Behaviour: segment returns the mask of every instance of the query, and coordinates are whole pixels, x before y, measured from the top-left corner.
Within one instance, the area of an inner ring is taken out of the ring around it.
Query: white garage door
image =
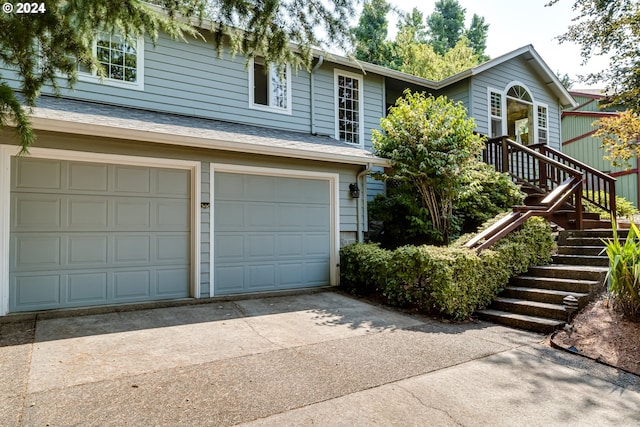
[[[189,297],[190,256],[190,171],[184,170],[31,158],[12,158],[11,171],[10,256],[10,311],[36,310]]]
[[[330,184],[328,180],[281,177],[216,172],[214,176],[214,295],[221,295],[322,286],[328,285],[330,280],[331,222]]]

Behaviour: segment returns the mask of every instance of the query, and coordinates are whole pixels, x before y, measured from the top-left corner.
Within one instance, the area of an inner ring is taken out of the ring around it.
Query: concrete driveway
[[[44,318],[0,323],[0,426],[122,426],[177,425],[200,426],[229,425],[283,426],[456,425],[535,425],[625,426],[640,425],[640,378],[551,349],[541,343],[544,337],[487,323],[471,324],[447,324],[383,309],[332,291],[301,295],[254,299],[61,318]]]

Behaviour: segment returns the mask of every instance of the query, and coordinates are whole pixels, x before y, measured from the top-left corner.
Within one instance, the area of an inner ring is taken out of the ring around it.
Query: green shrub
[[[341,286],[352,292],[361,293],[374,291],[383,296],[390,305],[401,306],[414,306],[424,311],[437,312],[456,319],[467,319],[474,311],[489,304],[510,278],[527,270],[530,266],[549,263],[554,245],[549,224],[541,218],[534,218],[527,221],[519,230],[509,234],[490,249],[477,254],[472,250],[465,248],[458,242],[448,247],[423,246],[404,246],[392,251],[387,251],[371,244],[355,244],[341,249]]]
[[[615,196],[616,204],[616,216],[621,217],[632,218],[632,216],[638,213],[638,211],[633,204],[622,196]],[[591,203],[585,201],[584,206],[586,212],[601,214],[600,217],[606,219],[610,219],[610,213]],[[596,201],[598,193],[600,200],[607,200],[610,196],[603,191],[597,193],[592,190],[584,191],[586,197],[587,196],[593,198],[594,194],[596,195]]]
[[[619,308],[625,315],[633,320],[640,320],[640,243],[637,239],[640,235],[638,228],[633,222],[627,237],[624,243],[621,243],[617,234],[617,228],[614,221],[613,228],[613,239],[605,242],[606,248],[606,252],[609,258],[609,269],[608,276],[609,280],[608,291],[613,301],[614,307]]]
[[[472,166],[467,168],[463,171],[462,178],[463,185],[454,203],[454,215],[461,226],[463,232],[468,232],[476,230],[483,223],[500,213],[508,210],[515,205],[522,204],[525,195],[506,173],[497,172],[492,166],[481,162],[477,162]]]

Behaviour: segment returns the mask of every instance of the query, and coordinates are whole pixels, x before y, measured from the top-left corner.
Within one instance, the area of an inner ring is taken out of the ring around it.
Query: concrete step
[[[581,280],[594,281],[600,283],[603,281],[608,271],[608,266],[576,265],[572,265],[569,269],[567,265],[559,264],[551,264],[544,266],[535,266],[530,268],[526,274],[526,276],[552,278]]]
[[[500,297],[540,302],[563,305],[563,299],[568,296],[573,296],[577,299],[580,308],[584,307],[588,302],[590,298],[590,292],[573,292],[554,289],[548,289],[532,287],[508,286],[500,293]]]
[[[555,320],[533,316],[511,313],[499,310],[489,309],[477,311],[477,315],[481,318],[495,323],[545,334],[550,333],[564,326],[564,321]]]
[[[541,277],[530,276],[519,276],[511,279],[507,288],[509,287],[526,288],[530,288],[555,291],[571,293],[589,293],[597,291],[602,285],[602,281],[592,280],[584,280],[569,278]]]
[[[509,298],[497,297],[488,308],[490,309],[503,311],[513,313],[563,321],[567,320],[567,313],[562,305],[531,301]]]
[[[560,238],[565,237],[580,237],[611,238],[613,234],[611,228],[605,229],[576,230],[564,230],[559,233]],[[618,229],[618,237],[626,238],[628,231],[627,229]]]
[[[603,256],[585,255],[564,255],[560,254],[552,256],[552,261],[556,264],[576,265],[595,266],[608,266],[609,262],[608,258]]]
[[[605,248],[604,245],[597,246],[581,245],[558,245],[558,253],[564,255],[581,255],[598,256],[607,257],[606,253],[603,252]]]

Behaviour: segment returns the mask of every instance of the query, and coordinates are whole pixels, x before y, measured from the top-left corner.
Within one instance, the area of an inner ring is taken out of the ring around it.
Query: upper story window
[[[363,105],[362,101],[363,93],[363,81],[361,76],[353,74],[335,71],[335,94],[336,138],[342,141],[359,145],[363,145],[364,137],[363,112]]]
[[[538,143],[548,143],[548,115],[547,111],[548,111],[546,106],[538,105],[537,110],[538,137]]]
[[[503,135],[502,125],[503,121],[502,114],[502,95],[503,94],[491,91],[490,94],[490,116],[491,130],[490,137],[499,137]]]
[[[252,108],[263,109],[276,112],[291,114],[291,90],[290,65],[277,65],[266,66],[262,57],[255,57],[250,64],[249,83],[250,81],[250,105]]]
[[[123,36],[117,33],[101,32],[97,34],[93,44],[93,53],[99,62],[105,75],[103,82],[108,85],[132,88],[137,89],[143,89],[143,50],[144,42],[141,38],[133,42],[129,41]],[[83,66],[79,66],[79,79],[89,81],[100,81],[99,75],[97,70],[91,70]]]

